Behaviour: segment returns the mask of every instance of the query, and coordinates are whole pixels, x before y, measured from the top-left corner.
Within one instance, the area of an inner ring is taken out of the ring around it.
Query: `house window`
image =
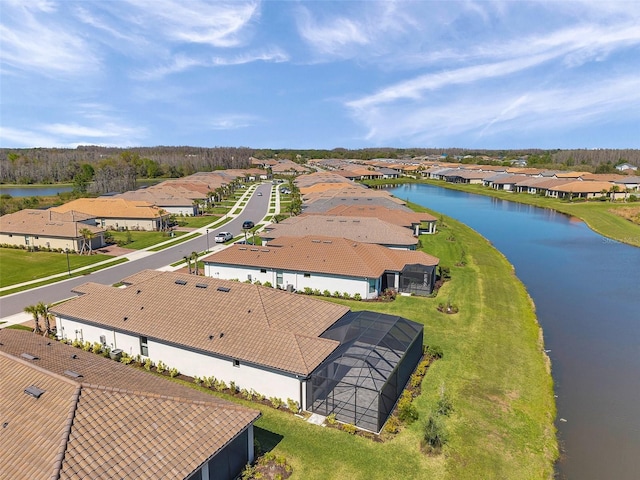
[[[39,236],[36,236],[33,238],[38,239],[39,239]]]
[[[239,360],[235,360],[234,358],[233,362],[233,366],[235,367],[239,367],[240,365],[240,364]]]
[[[368,281],[369,287],[369,293],[375,293],[376,291],[376,279],[371,279]]]
[[[309,273],[304,273],[304,277],[306,278],[310,278],[311,276],[311,274]]]
[[[25,243],[28,247],[29,243],[29,237],[27,236],[25,236]]]
[[[265,273],[268,271],[265,269],[260,269],[260,273]]]
[[[283,282],[283,272],[281,271],[277,271],[276,274],[276,286],[282,286]]]
[[[140,339],[140,352],[142,356],[148,356],[148,341],[147,337],[141,336]]]

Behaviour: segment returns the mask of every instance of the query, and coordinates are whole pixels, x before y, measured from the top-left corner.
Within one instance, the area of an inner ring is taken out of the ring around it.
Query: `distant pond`
[[[57,185],[32,187],[5,185],[0,185],[0,194],[8,194],[14,197],[48,196],[53,196],[63,192],[69,192],[73,190],[73,186],[55,186]]]
[[[590,230],[583,222],[554,211],[428,185],[409,184],[388,190],[394,195],[453,217],[478,231],[509,259],[536,304],[537,317],[543,329],[546,348],[551,359],[558,412],[557,426],[563,455],[557,466],[557,477],[563,479],[638,479],[640,472],[640,249],[608,239]]]

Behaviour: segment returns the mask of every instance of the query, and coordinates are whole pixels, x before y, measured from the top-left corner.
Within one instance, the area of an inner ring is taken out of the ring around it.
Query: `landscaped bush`
[[[428,345],[425,350],[425,354],[431,358],[436,359],[442,358],[443,356],[443,351],[441,347],[437,345]]]
[[[337,424],[336,416],[333,412],[326,417],[326,423],[331,426],[333,426]]]
[[[179,373],[179,371],[178,369],[174,367],[169,370],[169,374],[171,378],[175,378]]]
[[[392,434],[396,434],[399,432],[400,426],[400,422],[397,417],[393,416],[391,416],[387,421],[385,425],[384,430],[386,433]]]
[[[416,408],[412,402],[412,395],[410,391],[405,391],[401,396],[397,406],[398,410],[398,416],[399,420],[403,422],[408,424],[412,423],[420,417]]]
[[[357,427],[355,425],[351,424],[342,424],[341,429],[346,432],[352,435],[355,435],[357,431]]]
[[[273,408],[278,409],[284,405],[284,403],[282,399],[275,397],[270,397],[269,400]]]
[[[151,359],[149,358],[147,358],[144,362],[144,368],[148,371],[150,371],[153,366],[153,363]]]
[[[331,292],[327,289],[326,288],[323,292],[323,296],[327,297],[331,297]]]
[[[433,454],[439,454],[447,441],[445,428],[440,417],[436,415],[430,415],[423,428],[423,438],[421,442],[421,447],[426,453]]]
[[[313,291],[311,287],[305,287],[304,290],[304,294],[307,295],[312,295]]]
[[[162,361],[158,361],[156,368],[157,373],[163,374],[162,373],[165,371],[167,367],[166,366]]]
[[[288,398],[287,401],[287,405],[288,409],[295,413],[297,413],[298,412],[300,408],[298,402],[290,398]]]
[[[355,293],[353,297],[353,299],[357,301],[361,301],[362,299],[361,295],[359,293]]]
[[[272,283],[268,281],[264,282],[263,286],[272,288]]]

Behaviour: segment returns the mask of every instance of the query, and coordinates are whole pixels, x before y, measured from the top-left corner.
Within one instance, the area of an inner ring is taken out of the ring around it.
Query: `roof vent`
[[[21,356],[26,359],[31,360],[38,360],[39,358],[39,357],[32,355],[28,353],[22,353]]]
[[[122,319],[125,321],[129,320],[128,319],[128,317],[126,316]]]
[[[238,250],[247,250],[247,248],[245,247],[239,247]]]
[[[269,249],[261,249],[262,252],[269,252]]]
[[[77,359],[78,357],[78,355],[76,354],[72,354],[71,357],[73,359]]]
[[[230,288],[228,287],[219,286],[218,288],[217,286],[217,291],[224,292],[226,292],[225,293],[230,291]]]
[[[321,242],[320,240],[316,240],[312,239],[312,243],[321,243]]]
[[[24,390],[24,393],[38,399],[45,391],[33,385],[31,385]]]
[[[208,339],[209,337],[209,340],[212,340],[214,337],[214,335],[209,335]]]
[[[329,244],[330,244],[333,242],[329,240],[325,240],[323,241],[322,242],[322,243]]]
[[[136,294],[140,294],[141,292],[142,291],[138,289],[136,293]]]
[[[84,375],[81,375],[81,374],[71,370],[64,370],[64,372],[63,373],[68,376],[75,378],[80,378]]]
[[[196,283],[196,288],[200,288],[205,289],[208,287],[208,284],[200,283]]]
[[[187,283],[187,281],[182,279],[177,279],[176,281],[175,279],[175,284],[182,285],[186,285]]]

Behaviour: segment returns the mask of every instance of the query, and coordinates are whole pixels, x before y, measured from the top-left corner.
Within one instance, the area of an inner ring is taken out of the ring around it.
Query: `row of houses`
[[[132,230],[155,231],[167,229],[171,215],[188,216],[200,214],[202,209],[217,201],[232,189],[245,183],[270,178],[266,171],[256,168],[240,170],[226,170],[198,173],[185,178],[167,180],[156,185],[120,194],[107,195],[97,198],[80,198],[46,210],[27,209],[0,217],[0,244],[30,248],[44,248],[80,251],[84,248],[98,249],[105,246],[104,236],[105,230]]]

